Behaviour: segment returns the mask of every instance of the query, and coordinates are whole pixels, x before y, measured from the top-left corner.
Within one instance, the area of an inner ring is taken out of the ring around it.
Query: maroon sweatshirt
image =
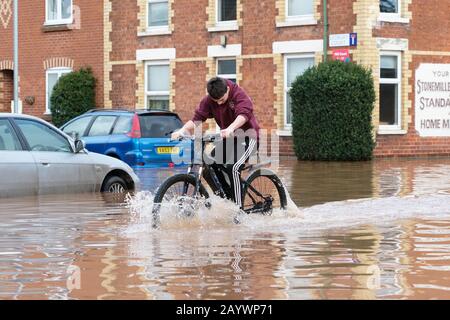
[[[236,84],[229,80],[227,80],[227,84],[230,89],[228,100],[224,104],[220,105],[210,98],[209,95],[203,98],[195,112],[192,121],[205,121],[210,118],[214,118],[221,129],[225,129],[234,122],[236,118],[240,115],[246,118],[246,122],[240,129],[246,131],[250,129],[254,129],[259,137],[259,130],[260,128],[256,119],[253,113],[253,104],[251,100],[244,90]]]

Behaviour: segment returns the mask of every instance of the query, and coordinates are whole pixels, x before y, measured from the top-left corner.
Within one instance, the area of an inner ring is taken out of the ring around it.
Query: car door
[[[20,130],[36,163],[38,172],[39,182],[39,194],[82,192],[94,191],[97,187],[95,167],[88,154],[81,152],[75,154],[68,139],[62,134],[53,128],[43,122],[30,119],[14,119],[15,123]]]
[[[113,127],[117,119],[117,117],[113,115],[98,115],[94,120],[89,130],[87,135],[84,139],[89,142],[88,150],[98,153],[105,154]]]
[[[0,182],[0,198],[12,196],[31,195],[37,194],[38,188],[38,174],[36,164],[30,152],[24,150],[22,145],[10,121],[6,118],[0,118],[0,173],[1,177]]]

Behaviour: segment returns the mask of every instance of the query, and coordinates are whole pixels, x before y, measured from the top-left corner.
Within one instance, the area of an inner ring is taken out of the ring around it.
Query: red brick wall
[[[293,142],[293,138],[291,137],[280,137],[279,142],[280,142],[279,147],[279,153],[280,157],[291,157],[295,155],[294,151]]]
[[[245,59],[243,63],[242,72],[243,78],[240,84],[251,98],[253,101],[255,114],[258,120],[260,127],[264,129],[276,129],[276,126],[274,122],[276,111],[273,106],[273,103],[275,98],[273,89],[275,85],[274,77],[275,69],[272,58]]]
[[[109,58],[113,61],[136,60],[137,33],[138,23],[137,16],[138,10],[137,1],[112,1],[112,11],[110,15],[110,19],[113,23],[113,31],[110,35],[110,39],[112,43],[112,51]],[[135,73],[131,73],[129,77],[135,77]]]
[[[6,111],[4,103],[3,95],[4,89],[4,72],[2,71],[0,71],[0,112],[4,112]]]
[[[180,116],[183,121],[186,121],[192,119],[193,111],[197,106],[200,100],[206,93],[206,76],[207,72],[206,63],[201,61],[197,62],[177,62],[175,68],[174,73],[176,81],[176,90],[174,100],[175,110]]]
[[[24,0],[19,2],[19,61],[20,83],[20,98],[23,102],[24,113],[44,117],[46,98],[46,73],[44,67],[44,60],[56,57],[66,57],[74,60],[74,69],[78,70],[82,66],[91,66],[97,80],[96,105],[103,106],[103,1],[81,0],[73,0],[73,5],[80,7],[81,17],[81,29],[49,32],[44,32],[42,28],[45,21],[45,1]],[[0,27],[1,44],[0,49],[0,60],[12,60],[12,20],[7,29]],[[31,106],[24,102],[26,96],[35,96],[35,103]]]
[[[129,65],[116,65],[112,67],[112,72],[110,76],[112,83],[112,91],[110,92],[110,96],[112,103],[113,108],[133,108],[136,104],[135,91],[136,93],[136,69],[134,63]],[[144,105],[139,107],[144,108]]]
[[[0,71],[0,93],[3,93],[3,95],[0,94],[0,112],[10,112],[11,110],[11,102],[13,99],[13,72],[9,70],[2,70],[4,71]]]

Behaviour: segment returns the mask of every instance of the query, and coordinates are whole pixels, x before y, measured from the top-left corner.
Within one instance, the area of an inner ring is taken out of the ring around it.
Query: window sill
[[[277,130],[276,134],[281,137],[292,137],[292,129],[290,128],[284,128],[286,129],[278,130]]]
[[[407,131],[405,130],[400,129],[396,128],[391,128],[393,129],[387,128],[379,128],[377,132],[377,134],[382,135],[403,135],[407,134]]]
[[[73,23],[73,18],[68,18],[70,19],[51,20],[48,20],[44,22],[44,26],[62,25],[68,24],[69,25]]]
[[[171,35],[172,33],[169,29],[168,27],[164,28],[158,28],[152,29],[150,28],[148,29],[144,32],[138,32],[138,37],[152,36],[167,35]]]
[[[377,21],[379,22],[398,23],[405,24],[409,24],[410,22],[411,21],[407,18],[403,18],[397,15],[391,15],[393,16],[387,15],[382,15],[378,17]]]
[[[212,27],[208,27],[208,32],[215,32],[232,31],[238,31],[239,29],[239,27],[236,22],[232,24],[218,24]]]
[[[296,19],[288,20],[281,22],[277,22],[276,25],[277,28],[289,27],[302,26],[306,26],[317,25],[317,20],[313,18],[305,18],[303,19]]]
[[[47,32],[64,31],[68,31],[73,29],[71,23],[63,23],[61,24],[44,24],[41,29],[43,32]]]

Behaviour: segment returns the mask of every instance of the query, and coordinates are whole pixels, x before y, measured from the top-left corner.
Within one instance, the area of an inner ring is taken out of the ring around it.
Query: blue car
[[[122,160],[135,169],[150,167],[172,167],[185,164],[177,160],[183,157],[183,152],[190,152],[190,144],[170,141],[170,133],[182,127],[182,122],[177,114],[169,111],[161,110],[135,110],[95,109],[77,117],[66,123],[60,128],[67,134],[78,137],[85,142],[88,151],[104,154]]]

